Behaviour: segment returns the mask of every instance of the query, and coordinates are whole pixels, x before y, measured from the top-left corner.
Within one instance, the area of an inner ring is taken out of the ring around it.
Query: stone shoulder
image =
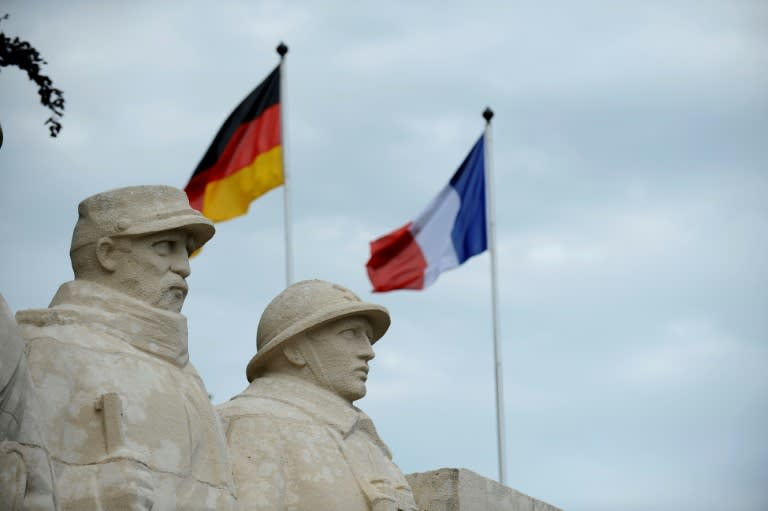
[[[127,344],[116,336],[114,330],[101,323],[87,323],[79,312],[65,309],[29,309],[16,312],[16,319],[27,343],[38,340],[51,339],[70,345],[89,349],[110,352],[116,351],[123,352]]]
[[[80,312],[67,309],[54,308],[52,309],[29,309],[16,312],[16,318],[24,339],[28,356],[34,351],[54,355],[63,352],[78,351],[83,359],[126,357],[156,366],[162,370],[168,370],[169,362],[155,355],[137,348],[122,338],[120,332],[100,323],[84,323]],[[204,386],[203,382],[192,363],[188,362],[184,366],[179,368],[183,373],[197,381],[198,385]]]
[[[224,403],[217,406],[216,410],[225,422],[231,422],[241,419],[286,421],[305,423],[314,423],[315,421],[309,414],[298,406],[270,396],[241,394]]]

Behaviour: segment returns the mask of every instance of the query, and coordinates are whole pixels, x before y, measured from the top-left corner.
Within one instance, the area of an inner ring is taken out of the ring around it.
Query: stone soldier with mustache
[[[55,473],[59,506],[65,510],[231,510],[236,508],[228,454],[221,428],[202,381],[188,359],[186,318],[180,313],[187,291],[186,279],[190,273],[188,256],[214,235],[214,225],[190,207],[185,192],[168,186],[140,186],[112,190],[89,197],[80,203],[70,253],[75,279],[61,286],[47,309],[19,311],[16,317],[26,343],[26,360],[32,383],[42,408],[39,424]]]

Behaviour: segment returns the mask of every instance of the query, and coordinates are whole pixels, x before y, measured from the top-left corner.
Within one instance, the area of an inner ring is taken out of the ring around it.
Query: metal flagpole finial
[[[281,41],[277,47],[276,48],[277,53],[280,55],[281,59],[288,53],[288,47]]]
[[[487,123],[491,123],[490,122],[494,115],[494,112],[489,108],[491,107],[486,107],[482,114]]]

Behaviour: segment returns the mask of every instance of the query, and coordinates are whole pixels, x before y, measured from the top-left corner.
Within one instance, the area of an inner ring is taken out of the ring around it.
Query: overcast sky
[[[78,201],[94,193],[126,185],[165,184],[183,187],[226,116],[279,62],[274,47],[282,40],[289,44],[283,101],[288,165],[292,176],[295,277],[331,279],[390,309],[393,327],[377,346],[366,397],[358,403],[373,419],[404,473],[460,466],[494,479],[497,475],[489,262],[487,252],[444,274],[426,291],[371,294],[365,270],[370,241],[413,219],[447,182],[483,129],[482,109],[494,108],[494,160],[506,425],[508,486],[570,511],[768,509],[768,5],[765,1],[721,0],[422,2],[55,2],[3,1],[1,31],[30,41],[49,63],[44,69],[67,99],[60,137],[50,139],[34,85],[15,67],[0,72],[0,118],[6,139],[0,151],[0,290],[13,310],[46,306],[60,284],[72,278],[68,252]],[[191,290],[183,312],[189,317],[191,357],[218,404],[243,390],[260,312],[285,286],[282,188],[254,202],[247,216],[217,225],[217,235],[192,263]]]

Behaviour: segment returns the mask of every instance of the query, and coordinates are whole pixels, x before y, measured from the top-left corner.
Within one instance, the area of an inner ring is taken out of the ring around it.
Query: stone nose
[[[172,259],[170,270],[186,279],[191,273],[191,270],[188,257],[185,252],[184,254],[178,254]]]
[[[359,357],[365,361],[369,361],[375,358],[375,352],[370,342],[366,342],[361,344],[361,348],[358,354]]]

